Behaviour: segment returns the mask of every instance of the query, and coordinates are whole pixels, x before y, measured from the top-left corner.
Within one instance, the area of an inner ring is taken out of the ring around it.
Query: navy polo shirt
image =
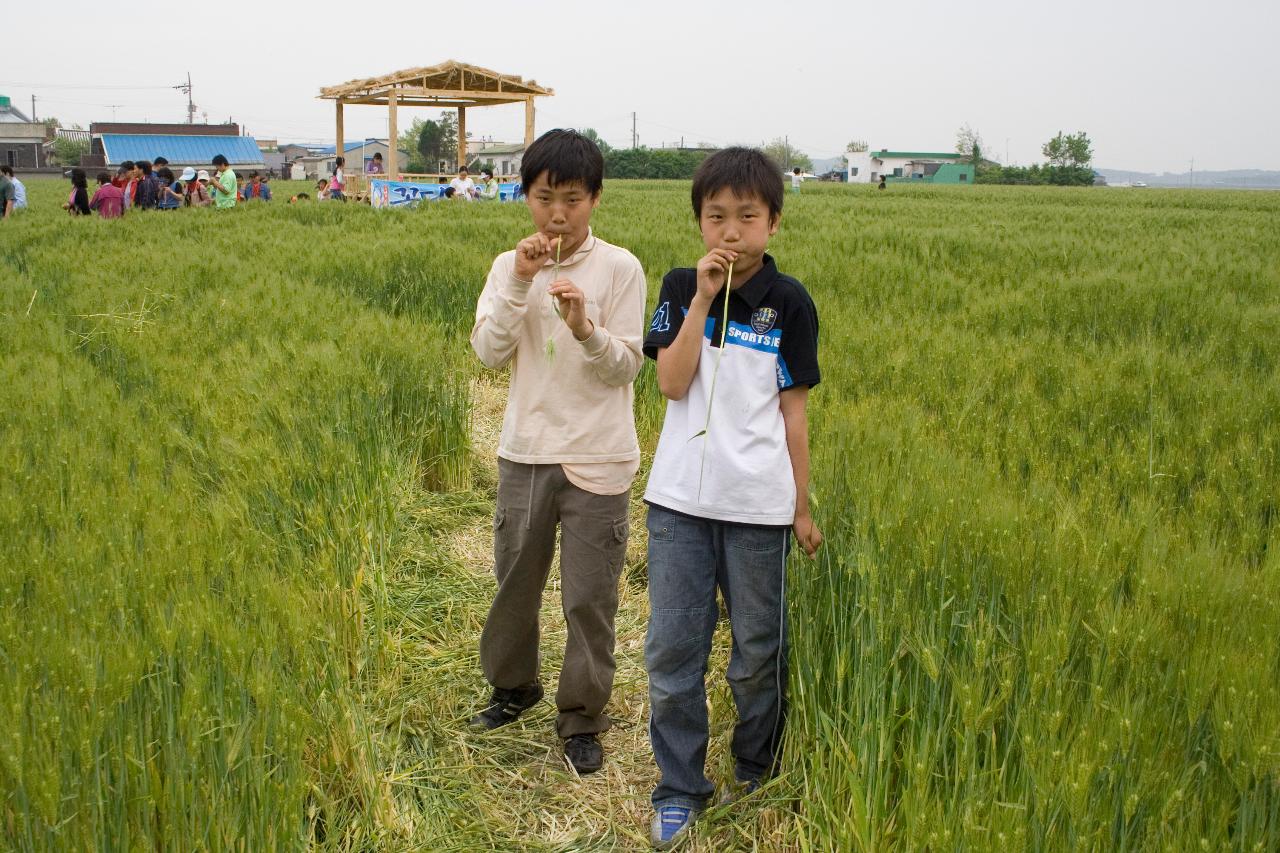
[[[644,500],[675,512],[729,522],[772,526],[792,524],[796,494],[779,401],[779,391],[796,386],[814,386],[821,380],[817,354],[818,320],[815,306],[801,282],[778,272],[773,258],[766,254],[762,268],[746,283],[730,291],[727,329],[721,329],[724,313],[724,291],[714,300],[703,331],[698,369],[684,399],[668,401],[664,424]],[[671,271],[665,278],[644,344],[645,355],[656,359],[658,350],[673,343],[696,292],[696,270],[682,267]]]

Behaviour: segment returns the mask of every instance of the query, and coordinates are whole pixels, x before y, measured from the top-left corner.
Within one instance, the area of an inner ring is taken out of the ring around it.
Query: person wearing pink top
[[[100,172],[97,177],[99,186],[89,204],[89,209],[97,211],[101,218],[120,218],[124,215],[125,203],[124,191],[113,185],[109,174],[105,172]]]

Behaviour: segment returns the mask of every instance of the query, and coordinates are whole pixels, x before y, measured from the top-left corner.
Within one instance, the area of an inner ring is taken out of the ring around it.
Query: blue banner
[[[373,178],[370,182],[370,195],[371,205],[375,208],[399,207],[412,205],[424,201],[435,201],[443,198],[448,185],[392,181]],[[499,183],[499,200],[509,201],[514,199],[518,185],[514,183]]]

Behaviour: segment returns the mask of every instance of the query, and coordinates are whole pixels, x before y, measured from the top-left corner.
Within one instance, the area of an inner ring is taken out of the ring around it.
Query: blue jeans
[[[702,809],[715,790],[705,774],[708,728],[705,682],[708,659],[718,615],[716,591],[719,587],[730,617],[733,649],[726,674],[739,716],[731,744],[738,781],[756,780],[774,771],[784,723],[786,678],[785,567],[791,540],[787,529],[731,524],[680,515],[652,505],[647,515],[650,616],[645,648],[650,697],[650,740],[662,777],[651,797],[655,807],[674,805]]]

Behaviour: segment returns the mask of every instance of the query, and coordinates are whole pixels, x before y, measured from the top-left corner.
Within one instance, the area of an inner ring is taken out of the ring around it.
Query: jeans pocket
[[[646,526],[650,540],[666,541],[669,542],[674,540],[675,526],[674,519],[667,517],[655,519],[652,510],[646,520]]]
[[[726,546],[740,550],[755,552],[784,552],[787,533],[786,528],[770,528],[746,525],[733,527],[726,539]]]

